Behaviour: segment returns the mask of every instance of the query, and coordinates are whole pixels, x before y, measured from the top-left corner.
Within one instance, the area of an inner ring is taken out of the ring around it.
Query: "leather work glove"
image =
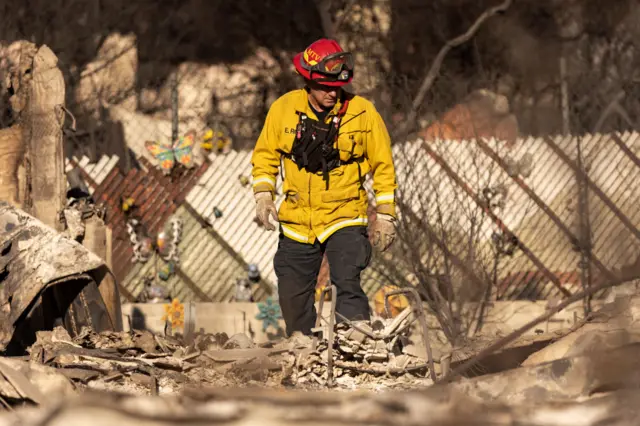
[[[278,218],[277,211],[271,192],[259,192],[255,194],[256,206],[256,215],[260,224],[265,227],[266,231],[273,231],[277,228],[269,221],[269,215],[278,223]]]
[[[396,230],[395,225],[396,219],[392,216],[385,214],[377,213],[377,218],[373,225],[371,233],[372,235],[372,245],[381,251],[384,252],[390,247],[394,240],[396,235]]]

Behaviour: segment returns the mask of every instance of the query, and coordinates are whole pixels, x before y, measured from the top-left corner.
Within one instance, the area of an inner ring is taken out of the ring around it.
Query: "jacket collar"
[[[314,120],[318,120],[315,110],[310,106],[308,96],[308,90],[305,86],[305,88],[300,89],[300,95],[296,101],[296,110],[305,114]],[[344,101],[348,95],[343,89],[340,96],[338,100],[326,118],[327,119],[336,115],[339,111]]]

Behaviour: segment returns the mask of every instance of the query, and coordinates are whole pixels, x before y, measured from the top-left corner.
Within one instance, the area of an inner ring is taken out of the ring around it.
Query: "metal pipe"
[[[327,353],[328,357],[327,364],[327,386],[331,387],[334,385],[333,374],[333,350],[334,338],[333,333],[334,333],[336,309],[337,289],[335,285],[330,285],[332,286],[322,288],[319,304],[319,311],[316,320],[315,329],[318,329],[321,325],[325,294],[331,291],[331,309],[328,322],[327,339]],[[317,348],[318,336],[319,335],[315,334],[312,341],[312,349],[314,352]]]
[[[412,309],[414,315],[418,320],[422,329],[423,342],[427,353],[427,359],[431,378],[434,384],[437,382],[437,376],[435,370],[434,362],[431,348],[428,333],[428,329],[424,312],[422,305],[422,302],[418,293],[414,288],[404,288],[384,293],[385,309],[389,316],[389,305],[388,301],[391,296],[399,294],[410,296]]]

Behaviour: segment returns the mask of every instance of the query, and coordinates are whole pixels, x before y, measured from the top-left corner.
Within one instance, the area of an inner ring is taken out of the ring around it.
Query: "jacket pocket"
[[[279,222],[287,224],[301,224],[308,223],[308,218],[306,215],[308,211],[300,200],[300,194],[295,190],[290,189],[285,192],[284,199],[279,208],[278,214]]]
[[[277,150],[284,154],[288,155],[291,154],[292,149],[295,139],[295,134],[289,134],[283,133],[278,142],[277,146]]]
[[[295,190],[291,189],[288,189],[285,193],[285,202],[286,202],[294,206],[298,204],[300,197],[299,193]]]
[[[362,134],[359,132],[349,132],[351,133],[346,133],[339,136],[337,141],[336,146],[339,151],[341,161],[348,161],[353,158],[357,158],[362,157],[364,153],[364,149],[362,145]]]
[[[332,190],[325,191],[320,194],[321,201],[326,203],[335,202],[347,201],[355,199],[359,199],[360,193],[359,186],[355,185],[351,187]]]

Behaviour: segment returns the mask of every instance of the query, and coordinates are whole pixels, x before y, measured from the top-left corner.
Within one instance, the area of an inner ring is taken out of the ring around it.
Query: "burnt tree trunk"
[[[0,129],[0,200],[8,202],[21,209],[23,196],[19,191],[20,171],[23,170],[20,166],[22,163],[24,155],[24,149],[22,141],[22,129],[18,124],[9,128],[4,129]]]
[[[58,217],[64,205],[66,186],[66,178],[64,172],[64,162],[62,126],[64,118],[65,84],[61,71],[57,66],[57,56],[45,45],[38,47],[34,43],[23,42],[19,60],[7,80],[8,86],[13,92],[10,101],[13,116],[17,124],[7,129],[0,130],[0,199],[24,210],[44,223],[58,231],[62,231],[63,226]]]
[[[31,80],[26,88],[27,96],[25,107],[21,119],[23,131],[23,142],[26,149],[26,175],[29,183],[26,196],[30,213],[47,225],[62,232],[62,224],[58,218],[64,204],[66,188],[66,178],[64,172],[63,136],[62,129],[64,118],[65,86],[63,76],[57,65],[58,57],[45,45],[38,49],[32,60]]]
[[[34,43],[23,42],[19,60],[8,79],[8,86],[13,92],[10,101],[13,116],[17,124],[10,128],[0,130],[0,199],[22,209],[46,225],[60,232],[65,231],[65,222],[60,217],[66,203],[67,178],[64,172],[63,127],[65,119],[65,84],[62,73],[57,66],[58,60],[50,48],[45,45],[38,47]],[[112,329],[122,330],[122,319],[119,295],[115,279],[106,264],[95,271],[96,284],[106,307]],[[98,217],[87,220],[82,244],[103,259],[107,260],[106,227]]]

